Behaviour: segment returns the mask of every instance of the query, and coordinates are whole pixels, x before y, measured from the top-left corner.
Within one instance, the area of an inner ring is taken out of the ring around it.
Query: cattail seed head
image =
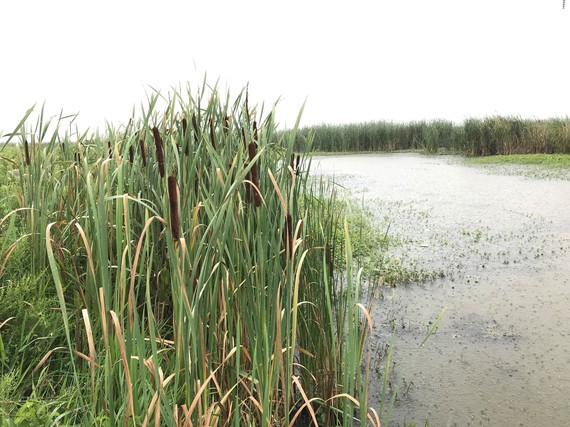
[[[292,218],[291,214],[287,214],[286,217],[284,235],[284,240],[286,245],[286,249],[290,257],[291,255],[292,257],[293,249],[293,225]]]
[[[213,118],[211,117],[210,116],[209,122],[210,136],[210,140],[213,148],[216,149],[215,135],[214,128]]]
[[[134,151],[132,145],[129,148],[129,160],[131,164],[134,162]]]
[[[192,117],[192,124],[194,132],[195,143],[198,143],[199,139],[199,131],[197,121],[195,114],[193,114]]]
[[[189,154],[189,142],[186,138],[187,128],[188,125],[187,120],[185,117],[182,120],[182,133],[184,144],[184,153],[187,157]]]
[[[25,161],[26,165],[29,166],[31,162],[30,157],[29,149],[27,139],[24,139],[24,143]]]
[[[262,202],[261,197],[259,193],[260,189],[259,185],[258,168],[257,163],[253,161],[256,155],[257,146],[256,146],[255,142],[252,142],[248,145],[249,159],[252,166],[250,170],[250,175],[251,181],[256,188],[252,189],[253,193],[253,200],[256,207],[260,206]]]
[[[146,167],[147,162],[146,161],[145,145],[143,139],[140,139],[139,142],[140,149],[141,153],[142,163],[143,163],[143,167]]]
[[[170,226],[172,234],[173,241],[179,241],[180,237],[180,229],[178,211],[178,199],[177,184],[176,177],[171,174],[168,178],[168,191],[170,210]]]
[[[158,128],[155,125],[152,130],[155,141],[157,159],[159,171],[160,176],[163,178],[165,174],[164,159],[163,146],[163,142]]]

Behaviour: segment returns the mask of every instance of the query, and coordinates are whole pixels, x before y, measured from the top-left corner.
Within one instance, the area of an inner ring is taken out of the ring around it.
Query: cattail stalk
[[[180,240],[180,229],[178,211],[178,199],[177,184],[176,177],[171,174],[168,178],[168,192],[170,208],[170,226],[172,234],[172,237],[175,242]]]
[[[163,142],[158,128],[155,125],[152,130],[155,141],[157,159],[159,172],[161,178],[164,178],[165,172],[164,161],[163,146]]]

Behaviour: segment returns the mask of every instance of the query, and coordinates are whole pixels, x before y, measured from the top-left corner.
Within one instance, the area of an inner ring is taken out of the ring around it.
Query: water
[[[382,355],[393,327],[397,331],[390,384],[400,386],[390,425],[402,425],[404,421],[423,425],[428,418],[431,426],[563,426],[570,422],[570,245],[570,180],[538,179],[520,175],[521,170],[507,167],[482,168],[465,166],[459,157],[389,154],[385,155],[353,155],[315,158],[315,172],[335,176],[335,180],[350,190],[352,196],[374,208],[377,224],[387,224],[392,220],[390,232],[403,237],[407,243],[391,250],[393,255],[419,268],[442,269],[446,277],[431,283],[400,286],[396,289],[384,288],[374,309],[375,329],[370,341],[374,350],[374,366],[379,374],[370,383],[372,399],[379,400],[381,389]],[[446,311],[437,331],[418,349],[431,325],[445,306]],[[529,169],[531,175],[542,176]]]

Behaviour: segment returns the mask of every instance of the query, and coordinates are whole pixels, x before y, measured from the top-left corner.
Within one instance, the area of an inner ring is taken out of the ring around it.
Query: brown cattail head
[[[74,152],[74,160],[76,164],[79,164],[81,160],[81,158],[80,153],[76,152],[75,154]]]
[[[256,155],[257,146],[254,141],[248,144],[249,160],[252,165],[250,172],[250,179],[253,184],[256,188],[252,189],[253,193],[253,200],[256,207],[260,206],[262,202],[260,192],[259,194],[260,189],[259,184],[258,170],[257,163],[253,161]]]
[[[299,167],[300,165],[301,156],[299,155],[297,155],[296,160],[295,170],[297,175],[301,174],[300,173]]]
[[[160,176],[163,178],[165,174],[164,161],[163,146],[163,142],[158,128],[155,125],[152,130],[155,141],[157,159],[159,171]]]
[[[198,143],[199,139],[199,131],[197,121],[195,114],[193,114],[192,117],[192,124],[194,132],[195,143]]]
[[[289,213],[286,216],[285,228],[284,233],[284,237],[283,237],[286,245],[286,249],[290,257],[291,255],[292,257],[293,249],[293,228],[292,217]]]
[[[27,139],[24,139],[24,144],[25,158],[25,162],[28,167],[31,163],[29,150]]]
[[[134,162],[134,151],[132,145],[129,148],[129,160],[131,164]]]
[[[141,153],[142,163],[143,163],[143,167],[146,167],[147,162],[146,161],[145,145],[143,139],[140,139],[139,142],[140,149]]]
[[[180,229],[178,211],[178,199],[177,184],[176,177],[171,174],[168,178],[168,192],[170,208],[170,226],[173,240],[177,242],[180,238]]]
[[[211,117],[210,116],[209,122],[210,136],[210,140],[213,148],[216,149],[215,137],[214,128],[213,118]]]
[[[182,120],[182,129],[184,145],[184,152],[187,157],[189,154],[189,141],[185,138],[187,131],[187,125],[188,127],[187,119],[184,117]]]

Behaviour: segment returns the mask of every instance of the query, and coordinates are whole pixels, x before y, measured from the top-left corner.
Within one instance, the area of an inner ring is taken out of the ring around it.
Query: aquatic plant
[[[326,207],[334,201],[326,184],[309,185],[311,138],[295,148],[296,131],[278,135],[272,111],[264,118],[256,107],[249,107],[246,92],[240,93],[232,103],[222,103],[217,88],[203,88],[195,94],[176,91],[166,100],[159,92],[152,95],[140,118],[121,128],[108,127],[104,135],[80,133],[73,139],[60,131],[60,122],[44,122],[42,113],[33,127],[24,122],[11,137],[21,142],[23,149],[18,155],[17,208],[7,214],[22,221],[21,235],[9,243],[10,249],[26,244],[30,251],[29,274],[39,281],[38,289],[51,289],[62,324],[51,348],[34,367],[29,382],[35,398],[63,400],[57,412],[58,422],[86,425],[287,425],[303,419],[318,425],[353,425],[365,419],[377,426],[380,420],[367,401],[368,367],[361,364],[372,320],[361,300],[359,272],[353,270],[351,247],[346,225],[343,272],[335,271],[330,255],[342,215]],[[15,261],[11,252],[4,252],[7,262]],[[153,140],[155,150],[146,149]]]

